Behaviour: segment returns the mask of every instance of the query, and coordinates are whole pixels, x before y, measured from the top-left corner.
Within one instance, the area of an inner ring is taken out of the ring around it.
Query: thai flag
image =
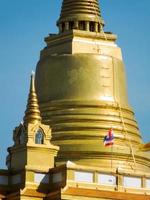
[[[104,138],[103,142],[105,146],[110,146],[114,144],[114,136],[113,131],[111,128],[108,132],[108,133]]]

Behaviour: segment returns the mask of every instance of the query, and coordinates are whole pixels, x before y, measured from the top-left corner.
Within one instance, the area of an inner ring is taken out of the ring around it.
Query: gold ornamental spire
[[[59,25],[60,32],[64,32],[68,30],[75,29],[88,31],[95,32],[101,32],[104,25],[104,22],[101,16],[98,0],[63,0],[61,12],[60,17],[57,23],[58,27]]]
[[[35,121],[41,122],[41,119],[39,107],[36,93],[35,88],[35,80],[34,73],[32,73],[31,78],[30,86],[30,90],[28,98],[28,101],[26,109],[24,118],[24,122],[25,124],[28,123],[32,123],[37,122]]]

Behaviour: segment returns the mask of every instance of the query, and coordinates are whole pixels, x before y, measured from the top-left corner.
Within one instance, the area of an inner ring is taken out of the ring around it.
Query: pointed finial
[[[31,77],[30,88],[30,92],[32,92],[32,90],[35,94],[35,72],[33,70],[31,73]]]
[[[25,113],[24,120],[25,125],[26,123],[30,123],[41,122],[41,119],[39,107],[36,93],[35,88],[35,73],[33,72],[32,71],[30,85],[30,89],[28,99],[28,101]]]

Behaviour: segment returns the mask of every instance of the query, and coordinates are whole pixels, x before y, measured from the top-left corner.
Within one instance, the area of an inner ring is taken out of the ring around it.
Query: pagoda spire
[[[24,123],[27,124],[25,123],[30,123],[41,122],[40,110],[39,109],[38,101],[35,89],[35,77],[34,72],[32,72],[30,84],[30,89],[28,99],[27,105],[24,118]]]
[[[103,28],[104,24],[104,22],[102,18],[100,9],[99,5],[98,0],[63,0],[61,12],[59,20],[57,22],[60,32],[64,32],[70,30],[75,29],[87,31],[96,32],[101,32]]]

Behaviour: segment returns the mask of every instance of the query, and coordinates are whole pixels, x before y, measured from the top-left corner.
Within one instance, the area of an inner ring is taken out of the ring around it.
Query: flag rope
[[[121,104],[120,106],[119,102],[117,102],[119,108],[121,120],[123,125],[123,128],[125,132],[124,136],[126,140],[127,138],[129,141],[130,148],[132,155],[132,156],[134,163],[135,168],[136,166],[136,161],[133,149],[133,145],[132,144],[131,139],[126,128],[123,116],[122,111]]]
[[[121,106],[118,99],[116,97],[114,93],[114,99],[117,104],[118,108],[119,106],[119,111],[122,125],[123,125],[124,134],[124,138],[128,141],[129,141],[129,146],[131,151],[132,157],[134,164],[135,169],[136,167],[136,161],[134,153],[133,148],[132,142],[127,130],[124,120]],[[112,62],[113,70],[114,72],[114,61],[112,57]],[[114,90],[115,92],[115,89]],[[128,158],[129,160],[129,157]]]

